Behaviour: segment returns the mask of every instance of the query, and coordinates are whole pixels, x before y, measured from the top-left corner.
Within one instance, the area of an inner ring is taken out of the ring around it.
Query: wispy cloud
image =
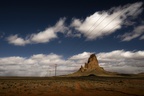
[[[16,35],[12,35],[8,37],[7,36],[7,41],[11,44],[22,46],[26,45],[27,44],[42,43],[50,42],[50,40],[57,38],[58,38],[57,35],[58,32],[64,33],[67,29],[67,26],[66,28],[64,24],[65,22],[65,18],[61,19],[55,24],[55,26],[47,28],[45,30],[38,33],[34,33],[30,35],[26,36],[26,38],[19,37],[16,33]]]
[[[118,38],[121,38],[122,41],[131,41],[131,40],[136,38],[139,37],[141,38],[139,39],[143,39],[143,35],[142,37],[140,37],[143,33],[144,35],[144,25],[140,25],[140,26],[135,27],[133,31],[128,33],[122,34],[124,35],[119,35]]]
[[[18,37],[17,33],[16,35],[12,35],[7,38],[7,41],[11,44],[18,45],[19,46],[23,46],[30,43],[30,40],[28,39],[24,39],[20,37]]]
[[[137,2],[137,3],[125,5],[125,6],[114,7],[108,10],[107,10],[96,12],[92,15],[87,17],[86,19],[76,19],[78,18],[73,19],[72,24],[71,22],[71,27],[73,27],[77,30],[87,38],[87,40],[91,40],[99,38],[104,36],[109,35],[113,33],[117,30],[122,28],[122,25],[129,26],[131,25],[127,22],[132,22],[131,20],[136,18],[142,11],[143,9],[141,7],[143,3],[141,2]],[[129,18],[130,17],[132,18]]]

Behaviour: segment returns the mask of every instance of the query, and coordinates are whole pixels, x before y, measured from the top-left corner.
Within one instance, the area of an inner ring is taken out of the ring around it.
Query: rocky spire
[[[94,69],[99,68],[99,66],[97,58],[95,54],[94,54],[90,55],[90,56],[87,63],[85,64],[86,66],[84,67],[87,67],[89,69]]]
[[[117,73],[110,72],[106,71],[101,67],[99,65],[97,58],[95,54],[94,54],[90,55],[90,56],[87,62],[87,64],[86,62],[84,66],[80,66],[82,67],[76,72],[68,76],[87,76],[91,75],[102,76],[113,76],[117,74]]]
[[[87,64],[86,62],[84,68],[82,65],[80,69],[81,72],[93,70],[98,69],[100,68],[98,62],[97,58],[95,54],[94,54],[90,55],[90,56],[87,62]]]

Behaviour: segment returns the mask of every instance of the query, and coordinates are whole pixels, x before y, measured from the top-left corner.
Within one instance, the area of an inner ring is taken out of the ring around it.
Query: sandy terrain
[[[95,76],[91,77],[59,77],[35,78],[30,77],[28,78],[21,78],[15,77],[11,78],[1,77],[0,80],[0,96],[144,96],[144,78],[132,78],[114,77],[98,77]]]

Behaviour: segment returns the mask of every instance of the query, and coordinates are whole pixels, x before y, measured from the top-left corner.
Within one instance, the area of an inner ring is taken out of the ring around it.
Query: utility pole
[[[51,69],[49,72],[49,76],[51,76]]]
[[[56,76],[57,64],[55,64],[55,76]]]

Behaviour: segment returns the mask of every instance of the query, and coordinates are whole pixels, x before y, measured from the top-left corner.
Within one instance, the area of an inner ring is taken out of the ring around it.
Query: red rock
[[[86,62],[84,68],[82,65],[80,69],[81,72],[93,70],[98,69],[100,69],[100,67],[98,63],[97,56],[96,58],[95,54],[94,54],[90,55],[90,56],[87,63]]]
[[[90,55],[90,57],[88,59],[87,63],[85,63],[84,68],[82,65],[81,67],[78,71],[72,74],[69,74],[69,76],[90,76],[88,75],[92,74],[96,76],[109,76],[117,74],[117,73],[110,72],[106,71],[101,67],[99,65],[97,58],[95,54],[94,54]]]

